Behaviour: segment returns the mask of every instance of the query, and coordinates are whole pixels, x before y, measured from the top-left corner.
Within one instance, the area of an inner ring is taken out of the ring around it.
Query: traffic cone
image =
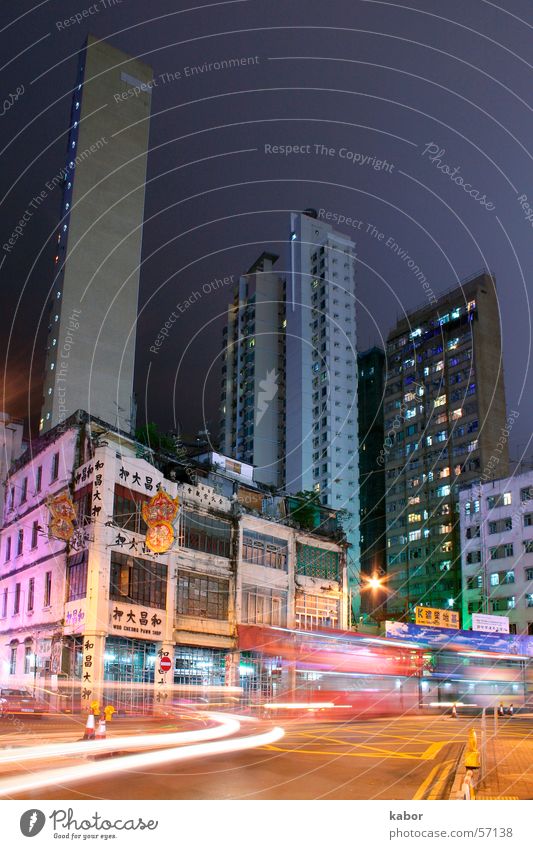
[[[97,730],[96,729],[95,739],[106,739],[106,721],[104,717],[100,717]]]
[[[87,718],[83,740],[95,740],[95,719],[94,715],[91,711],[87,717]]]
[[[453,704],[452,709],[452,718],[457,718],[457,709],[456,704]]]

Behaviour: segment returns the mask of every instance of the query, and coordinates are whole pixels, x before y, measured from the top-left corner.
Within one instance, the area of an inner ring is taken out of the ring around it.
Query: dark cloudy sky
[[[137,391],[140,413],[168,428],[180,421],[185,431],[217,430],[221,332],[228,295],[227,286],[201,298],[179,320],[159,356],[148,349],[174,306],[207,283],[245,271],[263,249],[284,250],[289,211],[317,207],[362,221],[358,230],[348,229],[358,245],[359,348],[381,342],[399,315],[425,301],[425,292],[408,266],[386,244],[392,238],[421,269],[439,294],[486,265],[496,275],[500,301],[508,408],[521,412],[512,432],[512,456],[526,452],[531,432],[530,306],[533,230],[525,204],[533,206],[532,115],[533,10],[529,0],[409,0],[405,3],[376,0],[241,0],[219,3],[129,0],[88,3],[83,0],[2,3],[0,41],[2,48],[1,103],[23,86],[25,90],[0,119],[0,243],[4,243],[33,196],[62,168],[78,51],[89,31],[152,65],[155,79],[179,72],[179,79],[156,86],[153,93],[137,351]],[[1,251],[3,409],[36,420],[40,401],[41,352],[45,337],[40,315],[52,274],[53,234],[61,199],[51,192],[10,256]],[[423,153],[430,142],[444,151],[440,158],[495,207],[491,210],[469,195]],[[244,56],[254,60],[238,68],[187,75],[186,68]],[[392,169],[377,170],[340,157],[341,148],[391,163]],[[312,152],[284,157],[265,153],[264,145],[309,145]],[[60,31],[55,23],[92,6],[95,11],[81,23]],[[335,149],[332,156],[315,154],[314,144]],[[385,236],[378,240],[370,224]]]

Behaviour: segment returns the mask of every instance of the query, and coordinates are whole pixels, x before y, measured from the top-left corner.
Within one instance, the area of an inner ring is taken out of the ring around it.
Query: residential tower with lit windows
[[[508,473],[508,452],[506,440],[502,446],[496,471],[490,460],[498,445],[506,419],[498,301],[494,280],[488,272],[482,272],[440,297],[436,302],[412,311],[398,322],[387,341],[387,374],[384,403],[385,435],[383,450],[385,473],[387,524],[388,613],[391,618],[410,618],[414,605],[460,609],[461,567],[458,505],[460,487],[469,482]]]
[[[344,512],[344,525],[349,543],[349,576],[353,589],[354,609],[358,608],[360,593],[356,322],[355,295],[355,243],[319,218],[316,211],[309,208],[302,213],[291,213],[286,270],[274,275],[271,254],[262,254],[260,274],[255,265],[241,281],[232,306],[224,338],[221,413],[221,446],[237,458],[264,468],[267,457],[270,469],[278,468],[276,479],[289,493],[313,492],[318,503]],[[261,480],[269,481],[263,471]]]

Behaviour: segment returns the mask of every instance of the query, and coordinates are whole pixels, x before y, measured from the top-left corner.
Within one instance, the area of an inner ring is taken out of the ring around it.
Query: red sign
[[[172,661],[170,657],[164,656],[160,659],[160,670],[163,672],[167,672],[171,670],[172,666]]]

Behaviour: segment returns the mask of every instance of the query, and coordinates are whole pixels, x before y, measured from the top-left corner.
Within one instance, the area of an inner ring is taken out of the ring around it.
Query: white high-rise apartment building
[[[279,379],[279,393],[272,400],[275,405],[284,397],[277,417],[261,419],[261,441],[257,445],[279,444],[284,448],[280,466],[283,485],[288,492],[314,491],[322,504],[347,511],[343,523],[351,547],[348,552],[348,578],[355,590],[359,574],[359,504],[358,479],[357,375],[354,243],[308,209],[303,213],[291,214],[287,267],[278,273],[285,278],[285,287],[277,283],[270,298],[284,297],[283,309],[272,311],[272,328],[261,327],[263,338],[269,340],[272,363],[281,352],[283,373]],[[258,409],[243,420],[243,445],[236,439],[227,440],[232,429],[228,424],[228,417],[244,397],[253,397],[265,370],[255,368],[253,351],[259,342],[245,322],[243,331],[235,334],[235,318],[227,330],[222,395],[222,445],[237,458],[257,466],[255,431]],[[247,361],[244,368],[234,368],[236,338],[240,339],[238,347],[243,350],[244,341],[248,338]],[[242,319],[253,323],[260,306],[257,296]],[[267,422],[272,431],[269,437],[265,432]]]
[[[460,491],[460,522],[462,565],[462,585],[463,629],[471,628],[473,612],[509,617],[510,633],[533,634],[533,470],[517,475],[467,487]]]

